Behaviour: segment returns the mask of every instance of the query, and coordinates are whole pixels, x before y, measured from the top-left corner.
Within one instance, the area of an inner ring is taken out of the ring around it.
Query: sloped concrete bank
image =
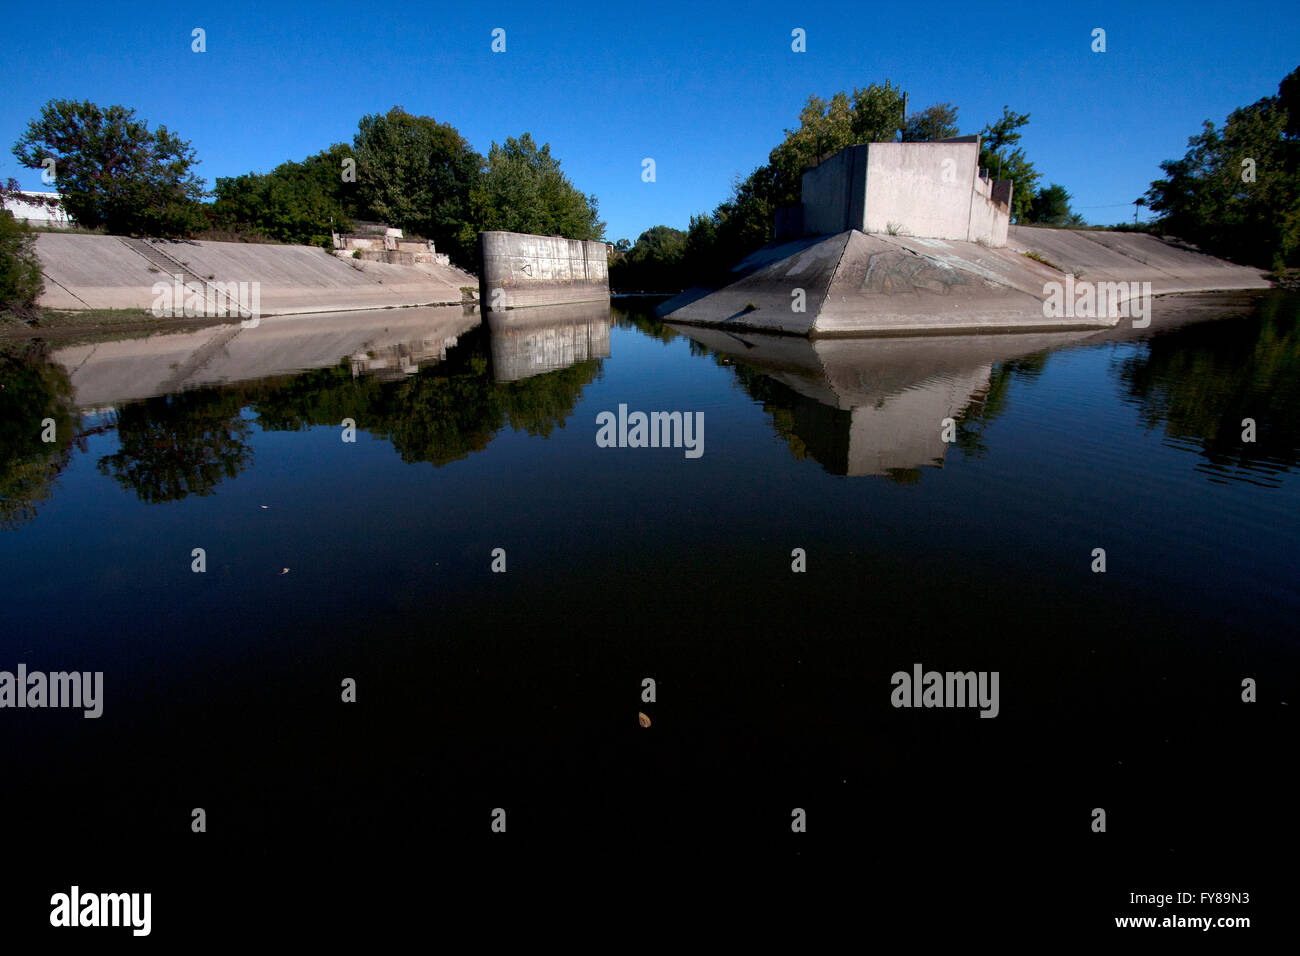
[[[152,309],[159,296],[154,287],[181,275],[180,283],[201,287],[219,303],[226,301],[218,286],[256,282],[261,316],[460,303],[463,289],[477,287],[478,279],[450,265],[430,264],[402,265],[338,258],[317,247],[201,241],[142,240],[98,235],[42,233],[35,246],[46,278],[46,289],[38,304],[54,309]]]
[[[1269,284],[1260,270],[1233,264],[1144,234],[1012,226],[1006,248],[991,248],[981,243],[865,233],[852,229],[835,235],[806,238],[763,247],[731,270],[736,279],[718,289],[692,289],[660,305],[658,314],[672,322],[778,332],[809,336],[1028,331],[1110,328],[1122,320],[1120,314],[1044,308],[1053,285],[1060,285],[1063,298],[1086,285],[1109,284],[1112,303],[1127,312],[1150,282],[1150,296],[1197,292],[1269,289]]]

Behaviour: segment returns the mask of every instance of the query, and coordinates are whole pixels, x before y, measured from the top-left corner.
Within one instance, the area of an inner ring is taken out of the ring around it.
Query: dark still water
[[[11,347],[3,360],[0,573],[5,603],[0,671],[103,671],[102,717],[65,709],[0,709],[3,822],[33,863],[9,891],[16,922],[49,915],[48,896],[72,883],[153,890],[155,933],[205,917],[214,903],[191,888],[238,885],[256,908],[311,886],[350,901],[343,922],[366,918],[351,893],[402,894],[407,866],[428,867],[426,891],[470,873],[506,874],[599,857],[611,878],[735,879],[745,859],[769,880],[834,878],[851,892],[883,879],[890,887],[858,902],[866,918],[908,907],[982,906],[988,919],[1051,913],[1084,930],[1133,914],[1130,892],[1248,890],[1256,902],[1210,915],[1261,915],[1293,864],[1300,500],[1300,307],[1277,297],[1168,300],[1155,332],[818,341],[666,328],[644,311],[574,309],[487,327],[459,310],[407,310],[96,344]],[[702,419],[694,448],[600,447],[597,417],[621,409]],[[929,707],[893,679],[916,670],[997,675],[968,706]],[[205,809],[207,833],[192,833],[193,809]]]

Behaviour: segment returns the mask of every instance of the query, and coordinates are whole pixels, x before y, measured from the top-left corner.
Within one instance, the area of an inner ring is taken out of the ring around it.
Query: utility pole
[[[902,94],[902,122],[900,126],[900,142],[905,140],[905,135],[907,119],[907,114],[908,94],[905,90]]]

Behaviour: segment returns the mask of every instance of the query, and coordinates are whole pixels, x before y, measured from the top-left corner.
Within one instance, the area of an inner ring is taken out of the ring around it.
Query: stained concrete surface
[[[477,279],[459,268],[434,264],[400,265],[338,258],[317,247],[187,240],[148,242],[155,255],[148,259],[115,236],[44,233],[37,236],[36,250],[46,278],[46,290],[38,304],[56,309],[151,309],[155,300],[154,283],[169,281],[172,259],[178,272],[191,272],[204,281],[260,283],[260,314],[271,315],[460,303],[462,287],[477,287]]]

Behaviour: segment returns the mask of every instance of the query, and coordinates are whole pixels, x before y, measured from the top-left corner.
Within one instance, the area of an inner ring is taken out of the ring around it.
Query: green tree
[[[552,156],[549,144],[538,147],[528,132],[518,138],[508,137],[503,145],[493,143],[489,151],[486,169],[473,194],[477,221],[481,229],[561,236],[581,240],[603,239],[605,224],[599,220],[597,199],[576,189],[561,169],[559,160]]]
[[[875,84],[855,89],[851,95],[841,90],[828,101],[815,96],[811,96],[801,111],[799,128],[785,131],[785,140],[770,153],[768,165],[757,170],[752,177],[751,191],[777,205],[797,203],[801,200],[802,173],[845,147],[860,143],[896,141],[902,123],[903,99],[901,91],[887,80],[883,85]]]
[[[0,316],[8,314],[25,319],[34,316],[36,301],[45,289],[41,265],[35,251],[36,236],[26,223],[18,222],[9,210],[0,210]],[[11,179],[6,187],[0,187],[0,196],[19,192],[17,182]]]
[[[689,233],[664,225],[658,225],[642,233],[627,254],[612,264],[610,276],[612,288],[620,292],[677,292],[683,287],[682,264],[688,249]]]
[[[918,112],[912,113],[907,119],[903,132],[903,140],[907,142],[932,142],[961,136],[958,124],[958,110],[955,105],[946,102],[932,105]]]
[[[69,216],[87,228],[104,227],[109,233],[166,236],[186,236],[204,224],[200,201],[204,195],[203,185],[192,169],[199,163],[190,144],[169,132],[164,125],[150,132],[147,123],[136,118],[135,110],[120,106],[100,107],[90,101],[50,100],[12,148],[15,156],[26,168],[45,169],[47,160],[53,160],[58,189]]]
[[[1070,201],[1072,197],[1064,187],[1054,183],[1047,187],[1040,188],[1032,198],[1029,210],[1023,221],[1031,223],[1061,226],[1073,224],[1076,217],[1070,209]]]
[[[352,148],[346,144],[337,144],[300,162],[285,162],[267,174],[252,173],[234,177],[216,179],[216,198],[208,214],[215,225],[251,232],[284,242],[311,243],[319,241],[334,231],[349,232],[358,209],[357,184],[343,179],[344,160],[354,159]]]
[[[400,107],[394,107],[386,114],[367,114],[360,121],[353,145],[357,162],[358,198],[368,213],[389,224],[435,241],[437,247],[465,265],[472,263],[476,254],[476,233],[471,210],[471,193],[481,177],[484,160],[454,128],[431,117],[411,115]]]
[[[1026,157],[1023,149],[1016,146],[1023,137],[1019,130],[1029,123],[1029,114],[1016,114],[1004,105],[1002,116],[994,122],[986,125],[981,132],[980,166],[988,170],[991,178],[1013,181],[1011,216],[1016,223],[1028,216],[1037,190],[1039,175],[1032,164]]]
[[[1281,81],[1278,96],[1264,97],[1253,104],[1234,110],[1221,130],[1207,120],[1199,134],[1190,138],[1184,158],[1160,163],[1165,177],[1152,183],[1145,197],[1150,208],[1159,215],[1158,228],[1195,243],[1214,254],[1265,267],[1300,265],[1300,130],[1292,111],[1300,111],[1300,67]]]

